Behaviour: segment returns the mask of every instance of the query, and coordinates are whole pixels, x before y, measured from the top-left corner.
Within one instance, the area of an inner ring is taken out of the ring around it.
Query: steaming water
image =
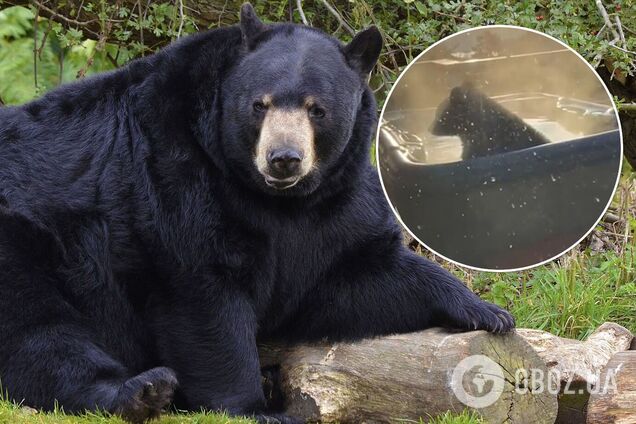
[[[514,94],[492,98],[511,112],[522,118],[524,122],[541,133],[554,143],[568,141],[606,131],[616,129],[617,125],[613,110],[606,105],[582,100],[564,98],[550,94],[534,93],[532,94]],[[399,110],[386,113],[384,123],[389,122],[394,130],[401,135],[396,139],[404,149],[409,160],[418,163],[447,163],[461,160],[462,148],[461,139],[457,136],[436,136],[430,133],[436,114],[436,108],[427,108],[423,109]]]
[[[439,136],[431,135],[428,131],[420,137],[421,141],[421,145],[409,144],[403,144],[404,148],[408,151],[408,156],[413,162],[426,163],[447,163],[461,160],[462,147],[460,138],[457,136]],[[536,129],[545,135],[553,142],[560,142],[575,139],[585,135],[579,132],[570,131],[558,122],[545,119],[537,119],[529,118],[524,120],[528,125]]]

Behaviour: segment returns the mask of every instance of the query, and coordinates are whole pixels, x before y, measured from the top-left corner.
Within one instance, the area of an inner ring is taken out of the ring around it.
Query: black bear
[[[452,89],[449,97],[438,107],[436,116],[431,127],[431,134],[439,136],[459,136],[462,144],[462,160],[519,150],[548,143],[550,142],[546,137],[526,123],[520,118],[470,85],[465,84]]]
[[[158,415],[171,402],[183,409],[223,410],[234,415],[250,415],[261,421],[297,422],[294,418],[268,411],[261,383],[257,343],[262,340],[307,341],[323,339],[350,340],[440,326],[466,330],[510,331],[515,325],[509,313],[478,298],[449,272],[406,249],[369,158],[371,139],[377,122],[375,101],[365,81],[380,53],[382,41],[377,28],[366,29],[345,45],[315,29],[294,24],[261,24],[250,5],[243,5],[240,25],[192,35],[153,55],[134,61],[121,69],[61,87],[24,106],[0,109],[0,380],[11,399],[48,411],[57,403],[68,412],[100,409],[116,413],[135,423]]]

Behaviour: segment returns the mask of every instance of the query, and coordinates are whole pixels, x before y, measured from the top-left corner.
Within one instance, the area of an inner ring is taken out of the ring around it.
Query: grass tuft
[[[118,417],[105,413],[98,413],[90,412],[80,415],[67,415],[58,409],[52,412],[44,413],[27,407],[23,407],[7,401],[0,400],[0,424],[127,424],[125,421]],[[224,414],[214,413],[181,413],[177,414],[167,414],[163,416],[158,420],[150,421],[154,424],[253,424],[255,421],[245,418],[232,418]]]

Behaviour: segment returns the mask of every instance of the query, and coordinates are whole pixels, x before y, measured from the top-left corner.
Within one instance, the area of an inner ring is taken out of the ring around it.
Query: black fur
[[[479,299],[447,271],[403,248],[400,230],[385,200],[368,156],[376,121],[376,104],[359,71],[370,69],[368,62],[378,57],[356,51],[357,70],[350,67],[350,49],[316,30],[282,23],[244,37],[237,26],[190,36],[154,55],[133,62],[123,68],[56,89],[40,99],[20,107],[0,109],[0,380],[12,399],[34,407],[52,409],[56,400],[68,412],[100,408],[118,413],[135,423],[158,414],[169,402],[178,379],[175,403],[184,409],[224,409],[233,414],[262,414],[266,409],[255,342],[277,338],[288,341],[357,339],[436,326],[504,332],[514,328],[510,314]],[[281,104],[296,105],[305,94],[314,96],[327,113],[315,126],[319,162],[316,170],[294,187],[280,192],[266,185],[251,160],[260,122],[252,113],[251,100],[266,90]],[[371,35],[356,48],[378,49]]]
[[[468,85],[452,88],[449,98],[442,103],[438,108],[436,117],[431,128],[432,134],[440,136],[460,136],[462,144],[462,160],[503,153],[549,143],[548,139],[521,119],[476,89]]]

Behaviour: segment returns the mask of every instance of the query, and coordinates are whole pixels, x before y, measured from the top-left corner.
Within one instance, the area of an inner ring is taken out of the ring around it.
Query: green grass
[[[122,419],[108,414],[93,413],[89,413],[82,415],[67,415],[60,411],[48,413],[37,412],[30,408],[23,408],[14,404],[4,401],[0,401],[0,424],[127,424]],[[204,413],[170,414],[162,416],[160,420],[151,421],[152,423],[161,424],[253,424],[255,421],[244,418],[230,418],[226,415],[222,414]]]
[[[59,411],[48,413],[37,412],[29,408],[24,408],[5,401],[0,401],[0,424],[126,424],[122,419],[106,414],[93,413],[81,415],[67,415]],[[169,414],[151,422],[158,424],[251,424],[255,421],[242,418],[230,418],[223,414],[197,413],[195,414]],[[483,424],[484,422],[477,414],[470,412],[464,412],[457,414],[447,413],[431,419],[430,424]],[[424,423],[424,419],[419,422]]]
[[[614,321],[626,327],[632,332],[636,332],[636,294],[634,249],[630,247],[625,256],[619,256],[613,252],[595,256],[576,255],[567,257],[564,265],[553,265],[517,275],[513,274],[477,275],[472,286],[480,292],[482,297],[505,307],[515,316],[519,327],[541,329],[563,337],[583,339],[604,321]]]
[[[429,424],[482,424],[486,422],[481,418],[474,412],[465,411],[459,414],[455,414],[450,412],[438,416],[429,421]],[[423,423],[422,419],[420,422]]]

